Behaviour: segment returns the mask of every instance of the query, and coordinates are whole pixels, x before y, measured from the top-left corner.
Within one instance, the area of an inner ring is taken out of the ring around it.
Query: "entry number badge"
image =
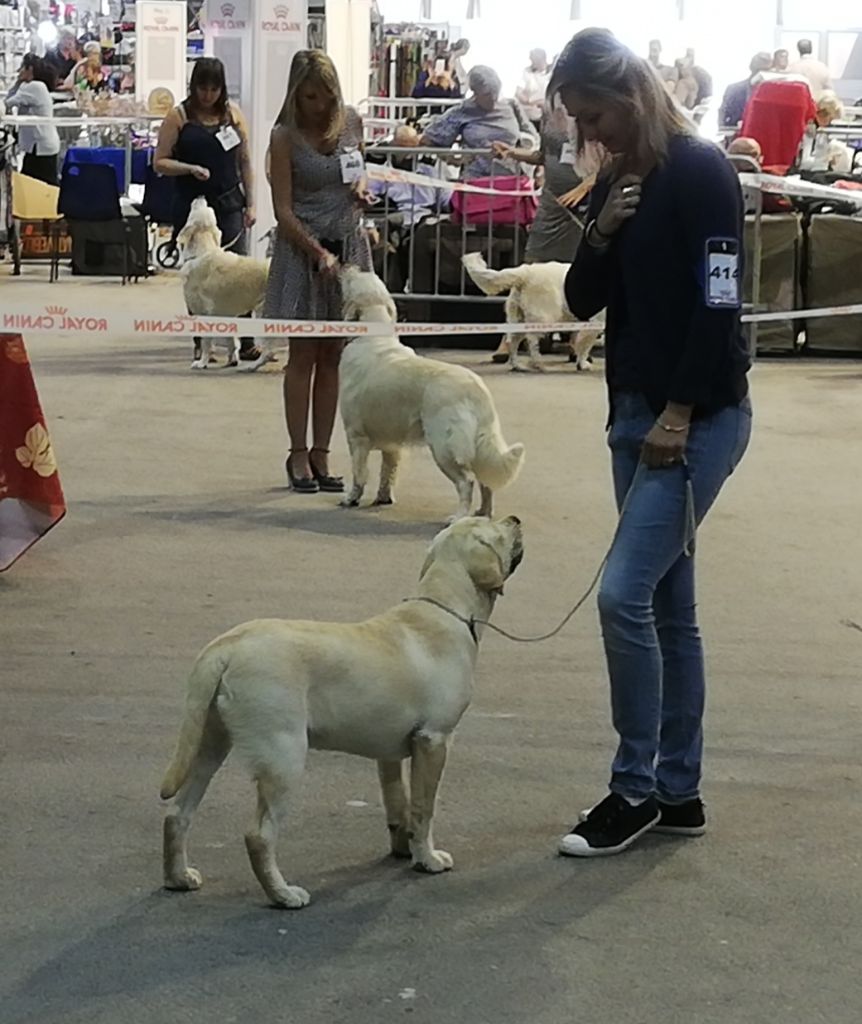
[[[735,239],[714,238],[706,241],[706,301],[708,306],[715,308],[740,308],[739,253],[739,242]]]
[[[238,146],[241,142],[241,138],[232,125],[224,125],[217,133],[217,138],[225,151],[230,151]]]
[[[574,145],[570,142],[567,142],[563,144],[560,157],[560,163],[564,165],[574,166],[576,158],[576,153]]]
[[[342,179],[345,184],[352,184],[361,180],[365,172],[365,164],[362,152],[357,149],[343,153],[340,156]]]

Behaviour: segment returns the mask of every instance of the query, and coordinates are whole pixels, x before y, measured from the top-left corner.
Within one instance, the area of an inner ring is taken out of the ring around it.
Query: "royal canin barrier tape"
[[[179,337],[199,336],[216,337],[253,336],[257,338],[288,341],[292,338],[307,339],[394,335],[409,337],[430,336],[466,336],[480,334],[541,334],[604,330],[604,323],[597,319],[591,322],[467,323],[378,323],[197,316],[183,314],[158,316],[151,313],[115,312],[108,314],[93,313],[87,309],[48,304],[41,307],[5,304],[0,311],[0,333],[46,334],[50,335],[87,333],[118,336]],[[759,323],[858,315],[862,315],[862,303],[844,306],[745,314],[741,316],[742,323]]]
[[[3,304],[0,310],[0,332],[36,334],[72,334],[89,333],[102,335],[183,337],[194,336],[218,337],[249,336],[264,339],[274,339],[376,336],[394,334],[405,336],[547,333],[587,330],[600,331],[605,328],[602,322],[583,323],[574,322],[506,324],[502,323],[368,323],[352,321],[327,321],[221,317],[122,312],[96,313],[84,307],[75,308],[50,304],[40,306]]]

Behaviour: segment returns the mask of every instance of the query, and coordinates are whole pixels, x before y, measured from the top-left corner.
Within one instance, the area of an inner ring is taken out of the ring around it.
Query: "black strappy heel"
[[[313,460],[309,456],[309,462],[314,481],[322,492],[333,493],[343,493],[345,488],[343,478],[320,472],[315,466]],[[329,454],[329,450],[318,447],[312,447],[311,453],[316,451],[325,454]]]
[[[291,463],[291,459],[294,454],[308,452],[307,448],[291,449],[285,463],[285,467],[288,477],[291,489],[299,493],[313,494],[319,492],[320,488],[316,479],[307,477],[298,477],[294,475]],[[312,474],[315,470],[312,466]]]

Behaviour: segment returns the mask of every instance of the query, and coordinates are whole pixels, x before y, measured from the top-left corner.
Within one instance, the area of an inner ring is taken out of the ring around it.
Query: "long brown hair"
[[[648,167],[666,161],[670,141],[673,136],[693,133],[692,127],[665,88],[655,69],[645,60],[636,55],[605,29],[590,28],[577,33],[564,49],[555,66],[548,88],[548,95],[552,97],[564,88],[571,88],[588,100],[615,105],[622,110],[632,125],[634,142],[630,152],[625,154],[621,170]],[[579,146],[583,148],[583,135],[578,132]]]
[[[332,59],[322,50],[301,50],[294,55],[290,69],[285,100],[275,122],[276,126],[283,126],[298,130],[298,92],[303,85],[310,82],[328,94],[331,98],[328,114],[328,124],[322,138],[324,143],[335,144],[343,133],[345,122],[345,109],[338,74]]]
[[[198,87],[214,87],[220,89],[219,96],[214,106],[214,110],[222,121],[229,116],[229,100],[226,82],[225,67],[219,58],[204,57],[196,60],[193,68],[189,86],[189,93],[186,103],[186,109],[190,114],[195,115],[199,113],[199,103],[197,93]]]

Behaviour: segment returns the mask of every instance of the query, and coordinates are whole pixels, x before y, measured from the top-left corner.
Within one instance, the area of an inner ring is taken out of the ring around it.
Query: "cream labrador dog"
[[[185,303],[189,314],[237,317],[259,310],[264,298],[268,274],[269,262],[225,251],[221,248],[221,232],[218,226],[215,213],[202,196],[192,202],[189,218],[176,239],[183,251],[182,277]],[[210,336],[203,336],[191,369],[206,369],[209,364],[213,340]],[[240,339],[235,337],[218,339],[228,345],[228,366],[238,366]],[[271,356],[265,352],[251,367],[255,369]]]
[[[245,837],[252,868],[272,905],[297,909],[310,903],[307,890],[286,882],[276,861],[276,841],[310,748],[345,752],[377,760],[393,855],[411,858],[415,869],[437,874],[453,868],[452,856],[434,846],[432,823],[436,797],[453,731],[470,703],[482,621],[487,621],[504,584],[523,558],[522,533],[518,518],[464,518],[438,535],[431,546],[413,596],[392,609],[356,625],[260,619],[241,625],[212,641],[200,654],[191,673],[177,748],[161,787],[162,799],[176,798],[164,821],[164,885],[173,890],[197,890],[203,880],[187,859],[187,835],[193,815],[213,776],[233,747],[257,781],[257,823]],[[403,767],[410,758],[409,786]]]
[[[576,320],[565,301],[564,286],[570,264],[555,262],[525,264],[499,271],[490,270],[480,252],[465,254],[461,259],[470,278],[486,295],[497,295],[508,291],[505,307],[507,323],[562,323]],[[604,330],[604,324],[597,320],[594,325],[571,334],[569,343],[571,356],[580,372],[590,369],[589,356]],[[544,369],[539,350],[539,334],[514,334],[508,337],[509,360],[512,371],[523,369],[519,357],[522,344],[526,344],[529,354],[529,367],[537,372]]]
[[[481,499],[478,515],[492,515],[494,492],[511,483],[520,471],[524,457],[524,446],[506,444],[491,394],[479,376],[466,368],[419,356],[390,332],[358,336],[345,348],[340,365],[340,408],[352,461],[353,485],[342,504],[348,507],[358,506],[368,481],[368,458],[372,449],[382,452],[381,472],[376,504],[385,505],[394,503],[393,487],[403,447],[427,444],[438,467],[457,489],[458,506],[450,521],[470,515],[475,482],[479,483]],[[383,282],[375,274],[348,267],[341,276],[345,320],[392,324],[396,319],[396,308]]]

